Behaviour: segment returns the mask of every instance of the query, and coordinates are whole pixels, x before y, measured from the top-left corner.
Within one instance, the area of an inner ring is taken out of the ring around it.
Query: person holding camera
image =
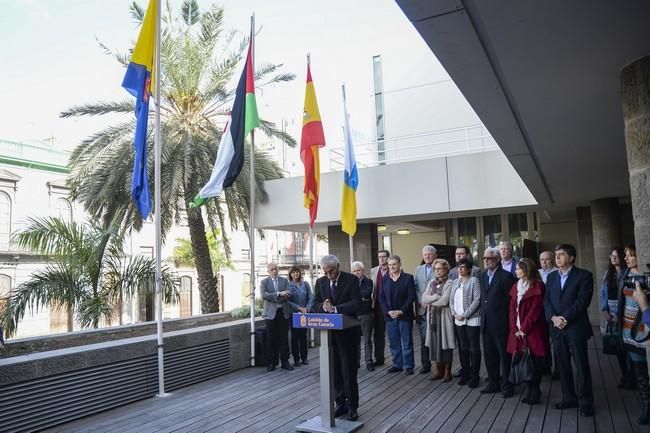
[[[607,335],[620,336],[620,323],[618,319],[619,301],[623,288],[623,279],[627,270],[624,258],[625,254],[623,248],[619,247],[613,247],[610,253],[608,270],[605,272],[600,290],[600,308],[602,315],[607,327],[606,330]],[[623,375],[617,387],[627,389],[635,389],[634,376],[630,370],[629,366],[628,357],[622,344],[617,344],[616,354],[617,360],[622,374]],[[607,354],[613,354],[610,350]],[[616,339],[620,342],[620,337]]]
[[[622,326],[621,331],[624,346],[632,366],[632,371],[636,377],[642,408],[638,423],[644,425],[650,424],[650,379],[648,374],[646,352],[646,342],[650,337],[650,327],[642,321],[643,315],[641,307],[635,298],[634,294],[637,284],[646,282],[644,276],[639,274],[637,255],[635,245],[630,245],[625,248],[625,259],[628,269],[624,278],[624,287],[619,302],[619,322]]]

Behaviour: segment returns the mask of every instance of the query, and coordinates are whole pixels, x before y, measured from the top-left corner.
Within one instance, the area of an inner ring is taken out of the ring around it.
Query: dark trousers
[[[266,344],[267,360],[267,365],[277,365],[279,359],[283,364],[288,362],[289,354],[289,344],[288,340],[289,320],[284,317],[282,308],[278,308],[274,320],[265,320],[267,332]]]
[[[364,356],[366,365],[373,365],[373,340],[374,316],[372,312],[358,316],[361,323],[361,327],[362,339],[364,347]]]
[[[557,366],[559,370],[563,397],[563,401],[578,401],[581,407],[593,407],[592,381],[590,369],[588,360],[587,339],[583,339],[576,341],[569,339],[565,334],[561,334],[553,340],[553,345],[556,357]],[[576,369],[577,377],[577,397],[571,363],[572,358]]]
[[[335,400],[338,405],[347,405],[349,409],[358,409],[359,403],[359,395],[357,378],[360,340],[360,327],[354,327],[349,329],[341,331],[332,331],[332,338],[334,365],[334,376]]]
[[[421,361],[423,368],[427,369],[431,369],[430,352],[429,348],[425,345],[426,337],[426,333],[428,325],[426,315],[416,315],[416,323],[419,333],[420,337],[421,349]]]
[[[308,329],[304,328],[295,328],[291,327],[291,350],[294,362],[303,361],[307,360],[308,352],[308,348],[307,333]]]
[[[512,385],[509,381],[509,376],[511,364],[511,357],[506,350],[507,346],[507,332],[502,335],[492,333],[488,330],[483,331],[483,347],[484,351],[486,368],[490,382],[490,386],[495,386],[505,392],[512,389]]]
[[[534,369],[534,373],[533,380],[528,384],[532,389],[539,390],[543,374],[550,370],[549,360],[549,356],[542,356],[540,357],[532,356],[532,358]]]
[[[480,326],[462,326],[454,325],[458,342],[458,348],[463,378],[467,381],[473,380],[478,382],[479,378],[481,358],[480,339]]]
[[[385,361],[385,326],[385,321],[384,314],[381,310],[381,307],[377,306],[374,310],[373,315],[374,320],[373,337],[374,347],[375,361],[380,364],[383,364]]]

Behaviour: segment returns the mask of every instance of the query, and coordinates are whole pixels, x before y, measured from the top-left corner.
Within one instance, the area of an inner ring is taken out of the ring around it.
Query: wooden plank
[[[455,429],[456,432],[463,433],[472,431],[475,427],[478,421],[488,406],[492,401],[494,397],[494,394],[482,394],[478,393],[479,397],[475,402],[471,409],[466,415],[461,422]]]
[[[426,433],[437,432],[448,419],[458,408],[464,400],[472,391],[472,389],[466,386],[462,386],[458,392],[441,407],[436,416],[430,417],[429,421],[421,431]]]
[[[560,386],[559,381],[552,381],[550,375],[548,375],[543,377],[540,387],[542,393],[539,404],[532,406],[524,429],[520,431],[524,433],[541,433],[544,425],[544,422],[550,402],[550,393],[553,386]]]

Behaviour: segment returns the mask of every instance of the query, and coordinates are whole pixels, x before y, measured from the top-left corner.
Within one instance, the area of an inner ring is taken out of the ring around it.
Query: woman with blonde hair
[[[425,344],[429,348],[431,361],[435,363],[435,369],[431,370],[430,380],[436,380],[443,379],[444,383],[452,380],[451,368],[455,346],[454,324],[449,303],[451,294],[452,282],[449,278],[450,264],[444,259],[437,259],[433,263],[436,278],[430,282],[428,287],[422,297],[422,306],[427,309],[427,321],[428,325]]]

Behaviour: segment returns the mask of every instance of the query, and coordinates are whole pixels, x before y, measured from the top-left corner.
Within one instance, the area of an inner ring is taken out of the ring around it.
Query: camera
[[[638,274],[630,275],[626,276],[623,281],[625,287],[633,289],[635,288],[635,284],[637,281],[640,283],[642,290],[647,294],[645,295],[650,295],[650,271],[642,274]]]

